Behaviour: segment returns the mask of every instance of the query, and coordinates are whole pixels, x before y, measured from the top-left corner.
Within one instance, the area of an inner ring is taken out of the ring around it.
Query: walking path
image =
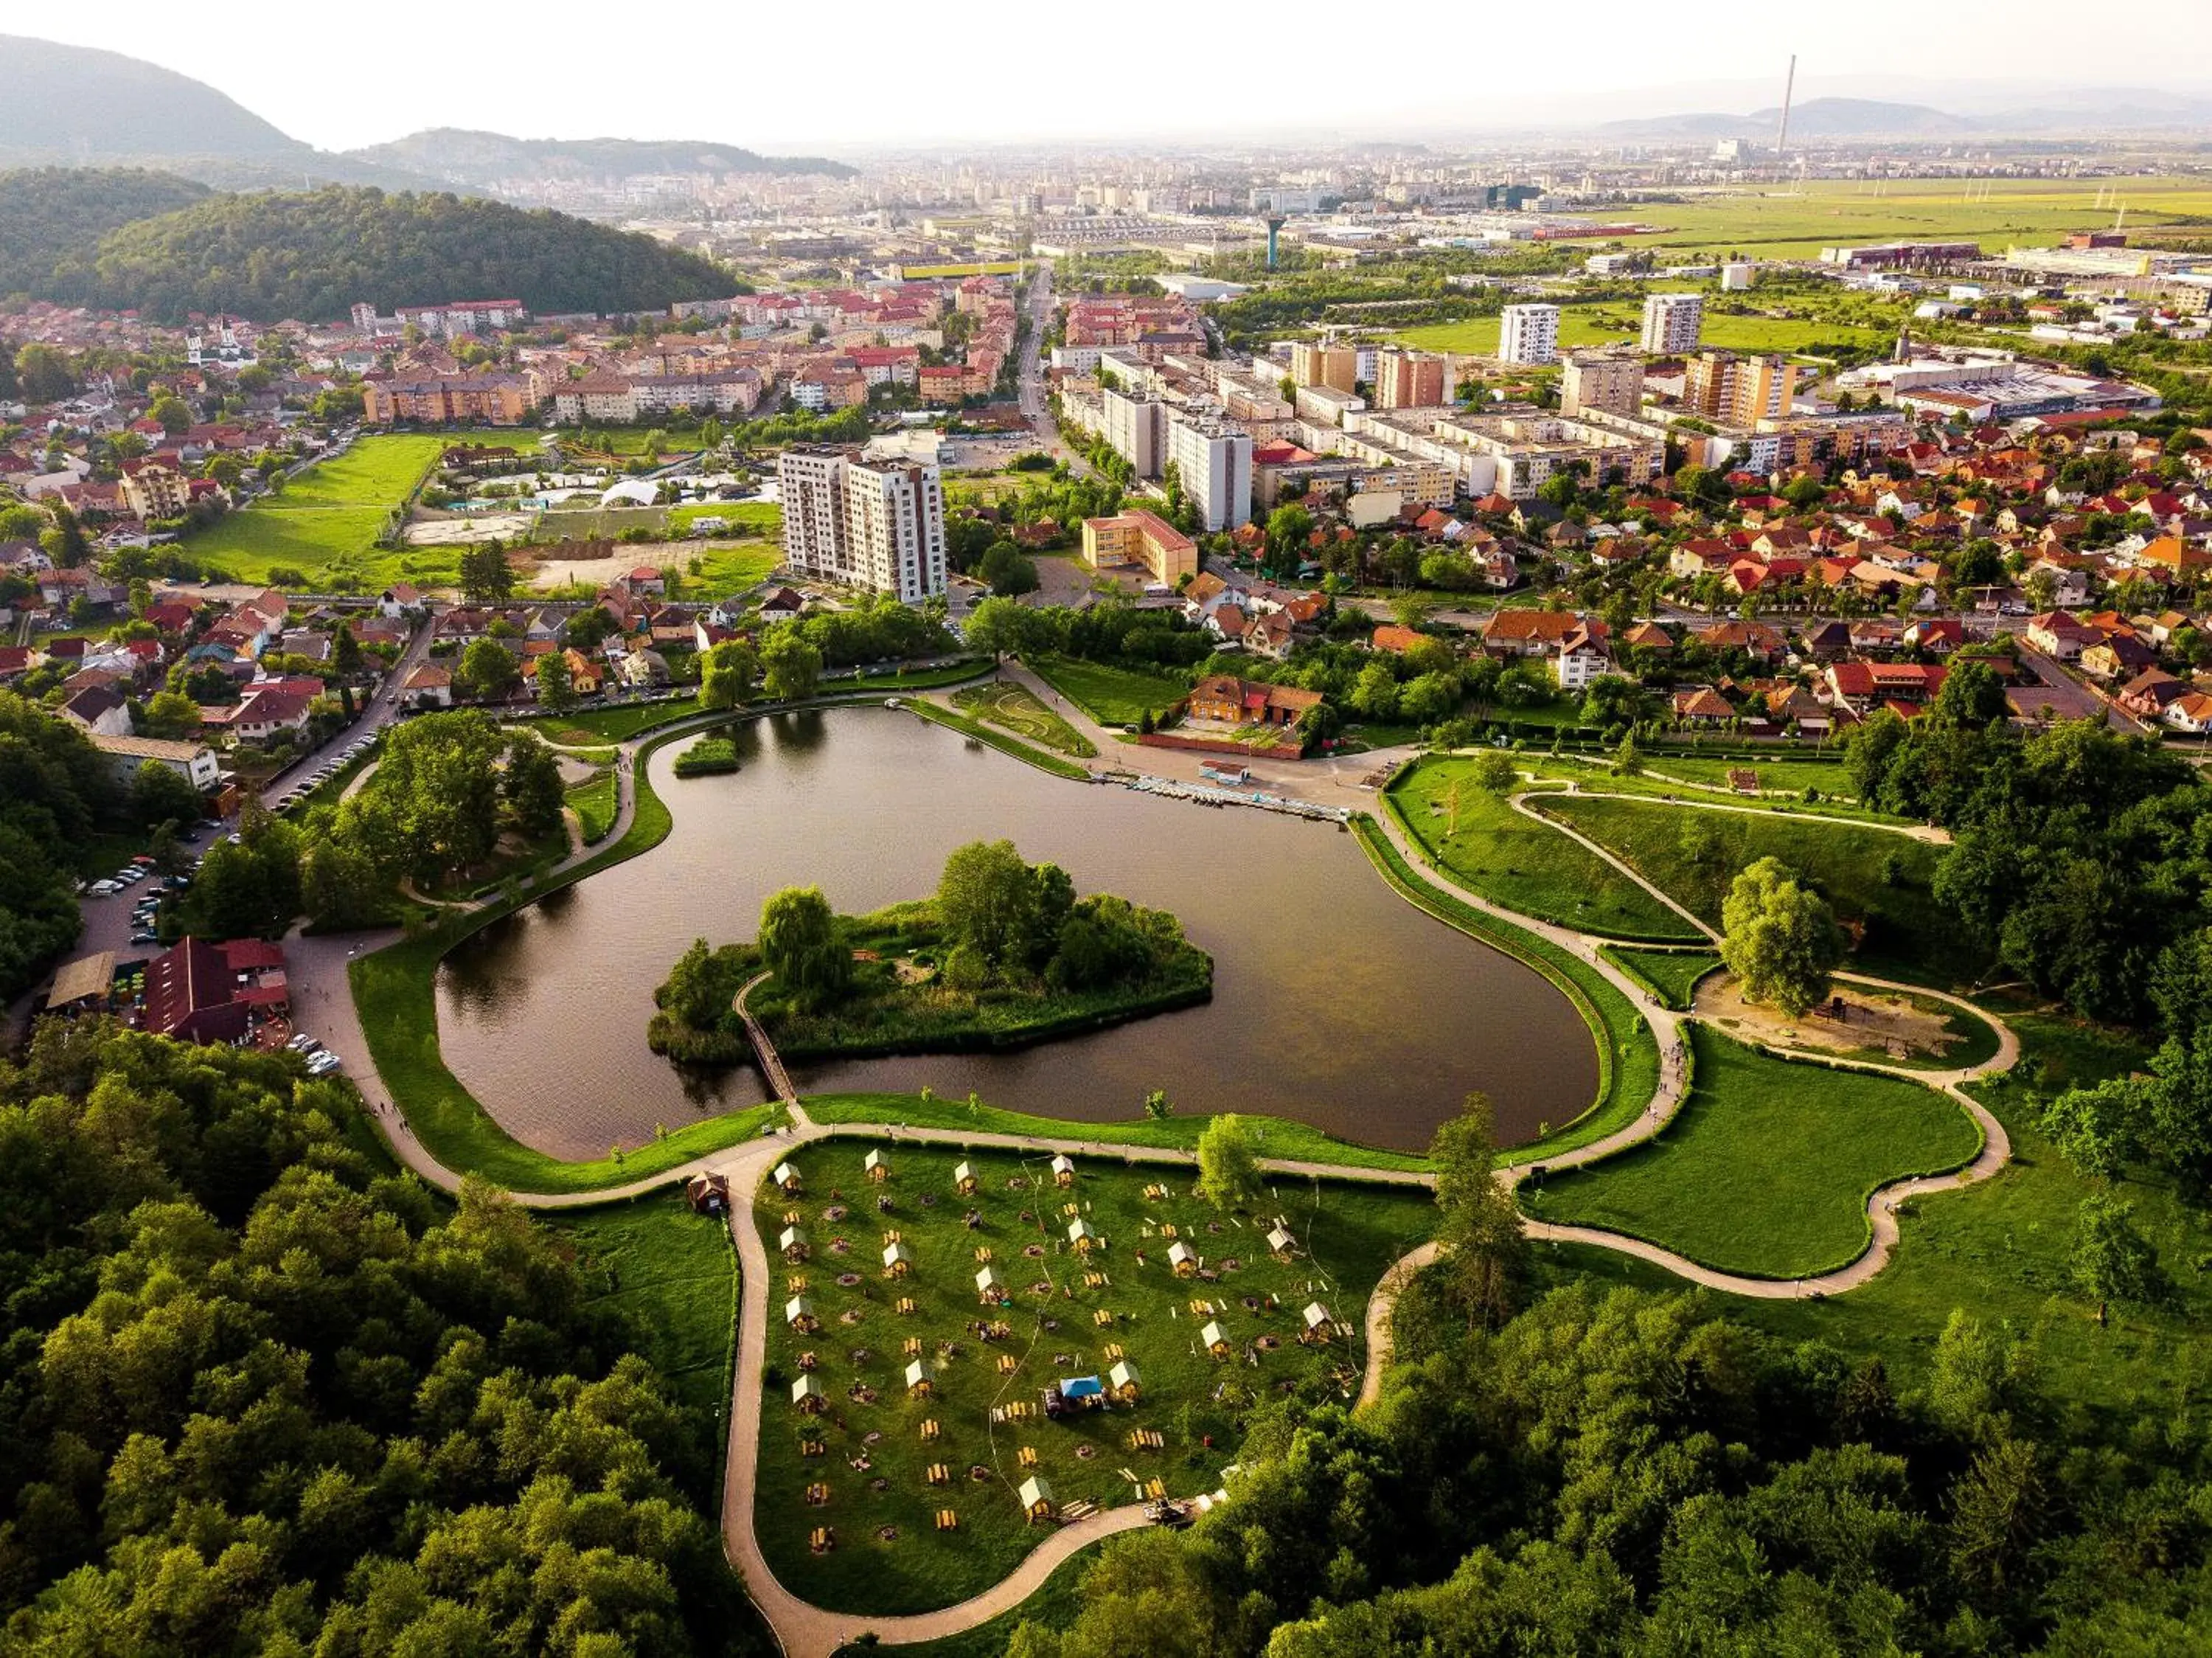
[[[958,1606],[908,1617],[872,1617],[817,1607],[786,1589],[768,1564],[754,1525],[772,1271],[754,1216],[756,1194],[771,1167],[799,1145],[845,1137],[1066,1154],[1145,1165],[1194,1167],[1195,1155],[1182,1149],[1071,1137],[882,1124],[823,1124],[811,1119],[747,1000],[765,973],[744,984],[733,1003],[790,1121],[790,1127],[617,1187],[577,1192],[506,1194],[525,1208],[554,1210],[604,1204],[680,1183],[703,1171],[724,1176],[731,1194],[730,1225],[740,1264],[737,1350],[721,1520],[726,1552],[788,1658],[824,1658],[865,1633],[893,1646],[940,1638],[970,1629],[1023,1603],[1062,1562],[1093,1541],[1149,1523],[1143,1504],[1109,1508],[1054,1531],[998,1586]],[[1957,1174],[1901,1181],[1876,1192],[1868,1202],[1870,1245],[1850,1265],[1819,1277],[1786,1283],[1715,1271],[1658,1247],[1598,1228],[1526,1220],[1528,1235],[1542,1240],[1586,1242],[1650,1260],[1693,1283],[1760,1299],[1837,1293],[1865,1283],[1885,1266],[1897,1240],[1896,1204],[1911,1196],[1954,1188],[1997,1172],[2010,1155],[2002,1125],[1963,1092],[1964,1082],[2009,1066],[2019,1054],[2015,1034],[1996,1019],[2000,1050],[1986,1064],[1935,1074],[1871,1064],[1854,1067],[1942,1088],[1973,1117],[1984,1136],[1980,1155]],[[1542,1160],[1547,1171],[1592,1164],[1651,1137],[1675,1117],[1687,1094],[1682,1020],[1600,953],[1601,940],[1501,907],[1441,870],[1389,812],[1379,812],[1374,820],[1408,865],[1461,902],[1570,953],[1627,997],[1650,1027],[1660,1053],[1660,1081],[1647,1110],[1634,1122],[1594,1142]],[[390,933],[343,938],[292,936],[293,986],[304,1021],[354,1063],[353,1079],[405,1166],[445,1192],[459,1192],[462,1179],[418,1143],[372,1064],[345,973],[348,960],[397,939]],[[1365,1317],[1367,1357],[1358,1401],[1376,1399],[1391,1357],[1390,1317],[1403,1290],[1438,1254],[1431,1241],[1393,1263],[1369,1299]],[[553,872],[562,875],[622,839],[635,816],[635,756],[647,745],[694,723],[687,721],[625,741],[617,750],[618,816],[601,849],[574,852]],[[1422,1188],[1434,1185],[1428,1173],[1334,1163],[1261,1158],[1267,1173]],[[1596,844],[1532,811],[1528,814],[1572,838],[1710,936],[1712,930]],[[1851,981],[1905,991],[1970,1007],[1955,997],[1855,975]],[[1012,676],[1066,710],[1051,689],[1019,669]],[[1530,1170],[1528,1164],[1497,1171],[1510,1192]],[[1110,741],[1113,736],[1076,710],[1078,728]],[[1389,757],[1358,756],[1358,775],[1369,775]],[[1330,768],[1329,787],[1351,789],[1340,767]]]

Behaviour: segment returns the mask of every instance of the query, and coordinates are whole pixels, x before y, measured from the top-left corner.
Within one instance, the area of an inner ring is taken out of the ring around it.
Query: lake
[[[582,1159],[767,1097],[755,1069],[687,1072],[652,1054],[644,1040],[653,989],[694,936],[720,942],[752,937],[764,898],[786,886],[819,885],[836,909],[851,914],[930,893],[949,851],[973,839],[1010,838],[1029,860],[1062,864],[1080,893],[1110,892],[1173,913],[1216,963],[1211,1003],[1019,1051],[824,1062],[790,1068],[801,1093],[921,1089],[1075,1122],[1134,1119],[1148,1091],[1165,1088],[1182,1114],[1232,1111],[1289,1117],[1372,1146],[1419,1149],[1471,1089],[1491,1094],[1502,1140],[1522,1141],[1585,1110],[1596,1090],[1596,1055],[1586,1027],[1564,997],[1536,972],[1418,912],[1384,886],[1348,832],[1255,809],[1217,808],[1055,778],[903,711],[842,709],[769,716],[736,728],[739,772],[678,782],[670,769],[685,739],[660,748],[648,765],[675,823],[664,844],[477,934],[447,957],[436,984],[442,1051],[448,1066],[510,1134],[554,1155]]]

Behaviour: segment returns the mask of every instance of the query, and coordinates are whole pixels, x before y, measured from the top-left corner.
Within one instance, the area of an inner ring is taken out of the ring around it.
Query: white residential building
[[[945,591],[945,515],[939,470],[933,463],[864,460],[853,450],[802,448],[785,452],[778,464],[786,562],[799,574],[895,595],[903,602],[914,603]]]
[[[1644,307],[1640,346],[1644,352],[1657,355],[1681,355],[1695,350],[1700,343],[1704,300],[1700,293],[1654,293],[1646,297]]]
[[[1505,306],[1501,314],[1501,333],[1498,357],[1501,363],[1533,365],[1551,363],[1557,360],[1560,311],[1558,306],[1547,303],[1522,303]]]
[[[1130,463],[1139,478],[1159,478],[1164,464],[1162,451],[1165,424],[1164,405],[1152,399],[1133,396],[1109,387],[1102,392],[1101,435],[1108,445]]]
[[[1249,520],[1252,492],[1252,440],[1250,435],[1201,415],[1183,415],[1169,421],[1167,459],[1176,466],[1182,486],[1199,513],[1201,529],[1209,533],[1237,527]]]

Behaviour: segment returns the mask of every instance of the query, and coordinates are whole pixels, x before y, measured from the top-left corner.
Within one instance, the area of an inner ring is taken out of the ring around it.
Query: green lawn
[[[1028,663],[1033,671],[1101,724],[1111,726],[1138,725],[1145,711],[1157,713],[1183,698],[1190,689],[1185,681],[1163,673],[1149,672],[1065,657],[1042,657]]]
[[[1847,965],[1870,972],[1947,985],[1970,982],[1986,964],[1986,956],[1933,899],[1929,883],[1946,848],[1904,836],[1812,816],[1691,811],[1623,797],[1543,796],[1540,807],[1605,847],[1711,923],[1718,925],[1723,898],[1738,871],[1762,856],[1775,856],[1824,893],[1841,921],[1864,931]]]
[[[2203,1378],[2212,1372],[2212,1279],[2199,1265],[2212,1259],[2212,1215],[2174,1190],[2170,1179],[2137,1171],[2113,1184],[2175,1285],[2172,1301],[2157,1306],[2114,1305],[2107,1328],[2095,1324],[2096,1304],[2073,1281],[2070,1266],[2078,1207],[2094,1186],[2067,1163],[2035,1128],[2039,1095],[2138,1068],[2145,1054],[2131,1038],[2052,1017],[2006,1011],[2027,1051],[2022,1073],[1975,1084],[1978,1095],[2006,1125],[2014,1155],[2007,1169],[1989,1181],[1912,1204],[1891,1265],[1866,1287],[1817,1302],[1712,1297],[1713,1310],[1795,1341],[1819,1339],[1848,1354],[1879,1354],[1894,1387],[1916,1387],[1925,1380],[1937,1339],[1951,1313],[1960,1309],[2016,1338],[2043,1393],[2094,1416],[2106,1431],[2125,1432],[2136,1423],[2172,1421],[2200,1407]],[[1538,1247],[1548,1271],[1679,1290],[1681,1280],[1603,1248]]]
[[[1797,1278],[1841,1267],[1863,1251],[1869,1236],[1863,1205],[1875,1188],[1904,1176],[1956,1168],[1977,1155],[1980,1136],[1971,1120],[1942,1094],[1900,1080],[1776,1060],[1693,1025],[1694,1090],[1680,1114],[1656,1139],[1593,1167],[1552,1176],[1540,1189],[1522,1188],[1528,1212],[1547,1221],[1601,1227],[1645,1239],[1716,1269],[1769,1278]]]
[[[595,1299],[630,1316],[645,1338],[641,1350],[681,1401],[726,1420],[735,1323],[738,1273],[734,1247],[726,1223],[694,1214],[681,1197],[665,1192],[579,1212],[548,1212],[543,1222],[569,1240],[578,1253],[581,1278]]]
[[[951,701],[974,719],[1005,728],[1032,743],[1078,759],[1095,758],[1097,747],[1024,687],[1008,680],[994,680],[957,691]]]
[[[451,440],[434,435],[386,435],[363,436],[344,454],[318,465],[289,482],[280,494],[252,503],[188,539],[184,549],[204,563],[243,582],[265,582],[273,568],[289,566],[307,574],[311,582],[368,588],[409,574],[451,571],[457,555],[453,549],[380,550],[375,544],[393,510],[409,500]]]
[[[611,768],[589,779],[572,786],[566,790],[567,803],[578,813],[584,844],[595,846],[611,830],[618,812],[617,774]]]
[[[689,694],[666,702],[635,703],[619,706],[577,711],[559,717],[553,728],[564,734],[565,741],[623,741],[654,728],[697,716],[701,711],[695,695]]]
[[[1484,913],[1431,883],[1404,860],[1372,820],[1363,815],[1353,820],[1353,832],[1377,872],[1394,890],[1434,918],[1525,962],[1547,977],[1567,996],[1591,1033],[1599,1058],[1599,1088],[1590,1108],[1566,1124],[1547,1128],[1535,1141],[1510,1149],[1507,1160],[1516,1163],[1535,1161],[1604,1137],[1636,1120],[1658,1089],[1660,1056],[1650,1027],[1632,1003],[1602,975],[1576,956],[1516,926]]]
[[[863,1143],[810,1147],[793,1156],[806,1189],[792,1199],[765,1186],[756,1216],[772,1257],[788,1215],[806,1234],[810,1259],[774,1267],[756,1523],[769,1565],[794,1594],[836,1609],[895,1614],[953,1604],[1000,1582],[1045,1533],[1024,1522],[1016,1489],[1034,1471],[1060,1501],[1118,1505],[1136,1494],[1126,1470],[1183,1496],[1214,1487],[1255,1405],[1301,1380],[1348,1398],[1364,1360],[1359,1330],[1368,1294],[1387,1265],[1431,1232],[1434,1207],[1425,1193],[1298,1183],[1245,1216],[1221,1216],[1190,1196],[1188,1177],[1082,1161],[1067,1192],[1054,1188],[1044,1156],[968,1155],[979,1185],[970,1198],[955,1193],[959,1151],[888,1145],[890,1179],[878,1190],[862,1175]],[[1140,1372],[1142,1395],[1133,1407],[994,1423],[994,1406],[1035,1401],[1054,1380],[1108,1371],[1115,1343]],[[804,1352],[816,1355],[829,1410],[809,1418],[789,1402]],[[1322,1348],[1298,1343],[1303,1308],[1317,1299],[1346,1331]],[[1002,1308],[978,1305],[975,1250],[988,1248],[1011,1299]],[[1168,1262],[1171,1224],[1218,1281],[1177,1278]],[[1087,1265],[1066,1243],[1069,1204],[1105,1241]],[[789,1329],[782,1308],[795,1276],[822,1326],[810,1334]],[[1296,1259],[1276,1261],[1261,1240],[1266,1222],[1279,1214],[1301,1241]],[[880,1265],[886,1230],[896,1230],[914,1258],[911,1277],[891,1282]],[[902,1380],[911,1339],[934,1373],[929,1398],[909,1397]],[[1234,1356],[1217,1361],[1197,1344],[1208,1317],[1220,1322]],[[814,1555],[808,1535],[818,1525],[834,1528],[835,1548]],[[971,1327],[981,1317],[1006,1323],[1005,1338],[983,1341]],[[1132,1448],[1132,1429],[1158,1432],[1162,1449]],[[933,1516],[945,1508],[957,1515],[957,1530],[938,1533]],[[827,1503],[808,1503],[805,1489],[818,1481],[830,1489]],[[946,1484],[928,1484],[931,1464],[949,1469]],[[1194,1297],[1216,1310],[1194,1314]]]
[[[781,533],[782,518],[781,506],[775,503],[755,501],[704,502],[683,504],[666,509],[666,519],[671,527],[687,529],[700,518],[720,518],[733,527],[733,533],[775,539]]]
[[[1588,933],[1659,942],[1698,940],[1696,930],[1646,892],[1568,838],[1518,812],[1508,801],[1474,783],[1471,760],[1423,759],[1391,786],[1390,801],[1423,849],[1460,883],[1509,909]]]
[[[1010,733],[933,703],[915,698],[905,705],[919,717],[961,732],[968,737],[1063,778],[1079,780],[1088,777],[1088,769],[1073,760],[1035,747]]]
[[[1828,344],[1877,345],[1886,343],[1880,331],[1870,327],[1816,319],[1728,315],[1707,309],[1700,344],[1709,347],[1749,351],[1804,352]],[[1641,308],[1637,302],[1623,300],[1562,306],[1559,344],[1563,350],[1635,343],[1640,332]],[[1418,349],[1479,354],[1495,354],[1502,325],[1496,316],[1406,328],[1398,338]]]
[[[673,547],[666,557],[684,570],[687,593],[720,598],[754,587],[771,575],[782,559],[780,547],[753,543],[711,543],[691,545],[696,550],[679,552]],[[689,568],[695,557],[701,566],[696,573]]]
[[[810,1117],[823,1123],[881,1123],[982,1133],[1016,1134],[1111,1144],[1194,1150],[1210,1119],[1198,1114],[1154,1119],[1139,1116],[1125,1122],[1079,1121],[1036,1116],[993,1106],[980,1100],[952,1099],[926,1093],[922,1094],[851,1094],[807,1096],[804,1103]],[[1247,1114],[1240,1116],[1261,1157],[1399,1171],[1426,1172],[1430,1166],[1426,1156],[1358,1145],[1291,1119]]]
[[[1601,952],[1616,965],[1657,993],[1665,1006],[1680,1011],[1690,1007],[1697,982],[1720,966],[1719,955],[1709,951],[1667,952],[1639,950],[1607,944]]]
[[[1802,784],[1788,795],[1735,795],[1721,781],[1729,762],[1692,761],[1690,765],[1713,767],[1714,778],[1686,776],[1670,756],[1654,757],[1639,773],[1618,774],[1608,758],[1516,754],[1517,768],[1536,779],[1572,781],[1584,792],[1672,801],[1693,806],[1762,811],[1781,816],[1802,816],[1901,825],[1905,820],[1869,810],[1827,793],[1828,787],[1844,779],[1839,769],[1824,783]],[[1782,782],[1766,782],[1766,767],[1753,767],[1761,772],[1762,789],[1790,787]],[[1805,785],[1817,789],[1823,797],[1808,803],[1801,797]]]

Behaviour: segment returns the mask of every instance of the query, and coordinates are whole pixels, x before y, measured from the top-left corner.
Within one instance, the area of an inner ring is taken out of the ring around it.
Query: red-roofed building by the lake
[[[143,1027],[152,1033],[199,1043],[233,1042],[245,1037],[254,1020],[289,1006],[282,948],[258,939],[215,943],[189,937],[153,960],[147,968]]]

